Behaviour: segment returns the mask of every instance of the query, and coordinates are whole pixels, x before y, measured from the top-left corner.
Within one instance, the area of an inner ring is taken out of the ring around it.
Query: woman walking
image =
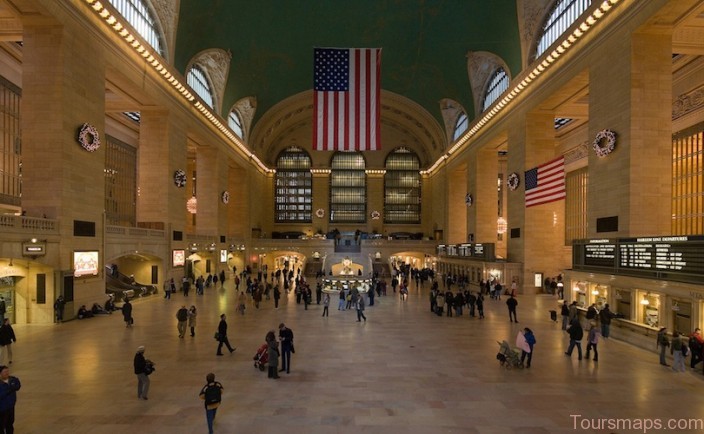
[[[188,314],[188,325],[190,328],[191,333],[191,337],[195,337],[195,331],[197,312],[196,308],[193,304],[189,309]]]

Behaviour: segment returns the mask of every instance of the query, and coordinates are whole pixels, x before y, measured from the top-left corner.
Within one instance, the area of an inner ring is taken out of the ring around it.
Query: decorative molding
[[[446,98],[440,100],[440,107],[444,125],[447,143],[451,143],[453,138],[455,125],[461,113],[466,111],[461,105],[460,103],[452,99]]]
[[[541,30],[544,21],[547,14],[554,3],[554,0],[517,0],[517,9],[519,33],[521,42],[522,62],[522,69],[525,69],[530,62],[535,45],[536,46],[538,34]]]
[[[498,56],[492,53],[483,51],[477,52],[467,52],[467,69],[473,97],[474,107],[474,117],[476,118],[481,112],[482,101],[488,85],[488,82],[495,71],[500,67],[504,68],[509,77],[511,76],[510,71],[504,61]],[[468,116],[471,120],[472,118],[468,112]]]
[[[180,0],[151,0],[152,7],[156,16],[155,18],[163,32],[165,46],[164,50],[168,57],[167,60],[173,59],[175,51],[175,40],[178,22],[178,13],[180,6]]]
[[[584,159],[588,158],[590,147],[590,142],[586,141],[568,150],[564,154],[564,164],[567,165],[574,162]]]
[[[691,112],[704,108],[704,85],[687,93],[681,94],[673,101],[672,112],[672,120],[676,119]]]
[[[233,105],[232,110],[235,110],[240,116],[242,122],[243,134],[242,140],[247,141],[253,120],[256,113],[257,103],[257,99],[253,95],[239,100]]]
[[[187,71],[191,68],[193,64],[198,64],[207,74],[213,88],[214,98],[213,111],[221,113],[221,106],[227,81],[232,56],[231,52],[216,48],[212,48],[198,53],[191,61],[186,70]]]

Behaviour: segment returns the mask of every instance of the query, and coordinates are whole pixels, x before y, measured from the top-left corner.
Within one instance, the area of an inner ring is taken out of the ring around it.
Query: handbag
[[[220,334],[219,332],[215,332],[214,337],[214,339],[219,341],[220,339]]]

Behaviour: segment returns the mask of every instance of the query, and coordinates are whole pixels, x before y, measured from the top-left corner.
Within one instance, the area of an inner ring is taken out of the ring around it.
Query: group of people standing
[[[267,345],[268,365],[268,378],[275,379],[281,378],[278,374],[280,372],[290,373],[291,363],[291,355],[295,352],[293,331],[283,323],[279,323],[279,333],[278,331],[279,340],[277,340],[275,332],[272,330],[267,333],[265,340]],[[278,369],[278,361],[281,356],[281,370]],[[281,348],[279,351],[279,342]]]

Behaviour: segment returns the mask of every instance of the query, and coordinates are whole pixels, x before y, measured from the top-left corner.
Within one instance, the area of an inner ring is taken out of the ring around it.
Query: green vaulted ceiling
[[[382,89],[402,95],[421,105],[442,124],[439,102],[443,97],[457,100],[466,108],[471,118],[474,111],[465,55],[470,51],[489,51],[501,57],[509,67],[511,76],[519,72],[521,63],[519,38],[515,0],[181,0],[175,55],[175,66],[183,72],[191,59],[202,50],[213,48],[229,50],[233,56],[223,102],[223,117],[237,100],[249,96],[256,97],[258,106],[255,121],[274,105],[287,97],[312,89],[313,47],[382,47]]]

